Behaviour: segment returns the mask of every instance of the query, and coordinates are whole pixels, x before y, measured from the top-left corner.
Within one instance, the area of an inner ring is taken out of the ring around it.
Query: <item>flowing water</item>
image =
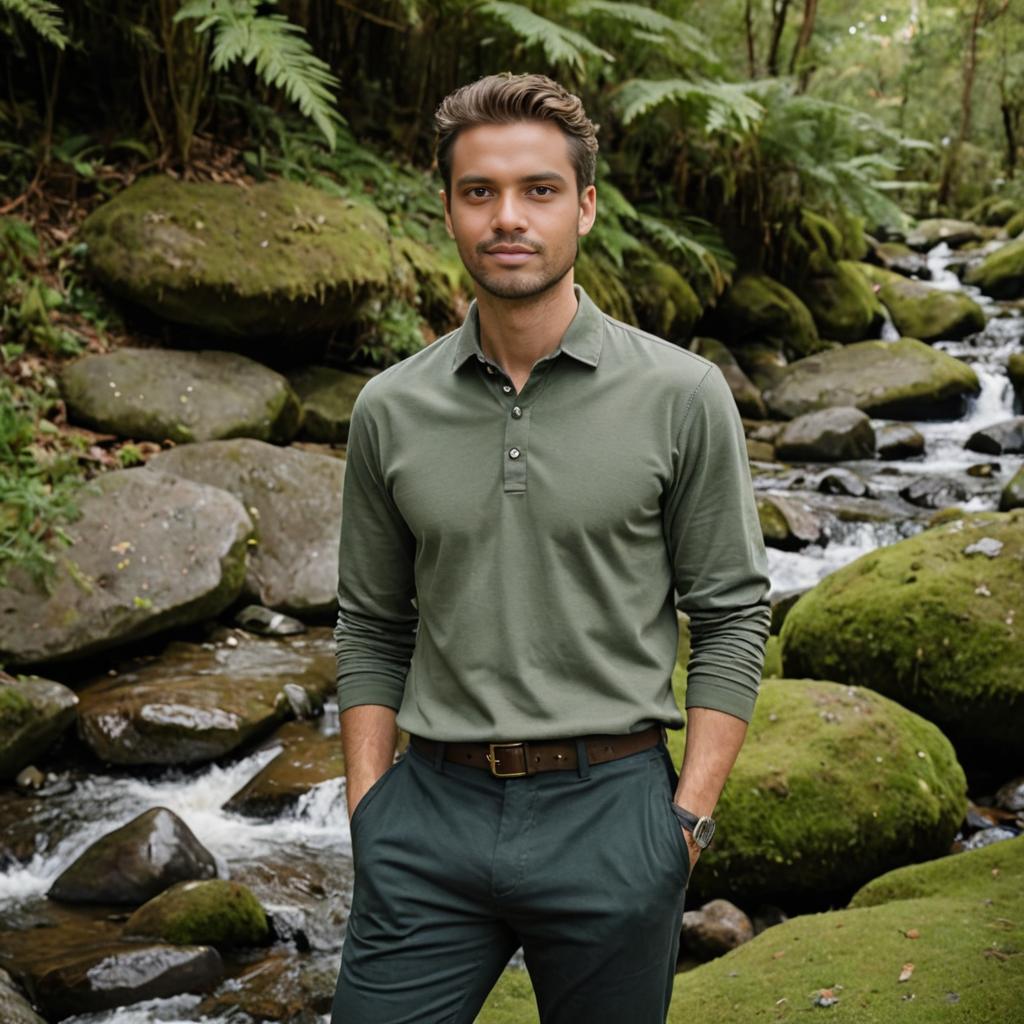
[[[303,958],[337,969],[351,892],[351,855],[343,780],[318,785],[292,812],[267,823],[225,813],[220,807],[272,758],[279,748],[267,748],[225,765],[139,777],[121,771],[102,774],[71,771],[49,776],[43,794],[49,813],[65,823],[68,834],[23,866],[10,867],[0,877],[0,928],[23,929],[45,918],[47,888],[87,845],[152,807],[165,806],[179,815],[216,858],[220,875],[249,884],[273,918],[278,934]],[[1016,309],[1005,309],[966,287],[991,317],[983,333],[965,341],[937,346],[974,366],[983,387],[960,420],[914,424],[926,438],[925,458],[891,463],[869,462],[846,464],[862,475],[879,497],[891,497],[908,480],[921,473],[954,476],[972,488],[967,508],[991,508],[1000,489],[1020,464],[1021,458],[988,458],[963,449],[963,443],[974,430],[1013,415],[1013,400],[1005,369],[1007,355],[1024,334],[1024,319]],[[829,542],[796,552],[769,551],[774,592],[804,588],[863,553],[921,529],[923,521],[844,522],[837,519],[828,523]],[[75,1016],[72,1024],[191,1024],[202,1019],[210,1024],[238,1024],[249,1019],[236,1013],[201,1016],[199,996],[191,995],[140,1003],[113,1011]],[[944,245],[930,254],[934,285],[941,288],[963,288],[948,268],[951,255]],[[760,488],[789,495],[801,493],[784,484],[799,483],[800,470],[794,475],[757,480]],[[968,466],[996,460],[1000,468],[986,481],[967,476]],[[319,727],[327,733],[338,733],[336,706],[329,704]]]

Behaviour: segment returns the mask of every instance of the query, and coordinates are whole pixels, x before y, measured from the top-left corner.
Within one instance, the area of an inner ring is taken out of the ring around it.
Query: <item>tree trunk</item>
[[[757,77],[756,67],[755,40],[753,28],[752,9],[752,0],[746,0],[744,15],[744,19],[747,51],[748,69],[748,74],[749,78],[753,79]]]
[[[1007,150],[1007,176],[1011,179],[1015,178],[1016,158],[1017,152],[1016,129],[1019,118],[1019,110],[1004,101],[1001,105],[1001,111]]]
[[[778,75],[778,62],[781,39],[785,26],[790,0],[772,0],[772,25],[767,66],[770,75],[774,77]]]
[[[789,68],[789,73],[794,74],[799,66],[801,58],[806,52],[813,34],[817,9],[817,0],[805,0],[803,19],[798,37],[792,52]],[[806,91],[810,76],[814,69],[808,65],[799,67],[798,92],[802,94]]]

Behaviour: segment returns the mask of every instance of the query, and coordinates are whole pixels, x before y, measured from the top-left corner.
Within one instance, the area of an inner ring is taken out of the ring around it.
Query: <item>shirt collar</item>
[[[603,315],[579,284],[573,284],[578,303],[577,311],[550,358],[561,352],[590,367],[597,367],[603,343]],[[477,302],[474,298],[470,305],[464,323],[457,329],[454,345],[453,372],[457,371],[469,359],[474,356],[484,358],[479,338],[479,318]]]

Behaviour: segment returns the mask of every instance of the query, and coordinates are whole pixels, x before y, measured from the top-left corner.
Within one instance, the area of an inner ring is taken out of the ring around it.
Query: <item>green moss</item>
[[[33,705],[30,699],[19,689],[13,685],[5,683],[0,683],[0,742],[5,735],[11,733],[25,722],[33,712]]]
[[[730,345],[743,346],[750,344],[766,345],[796,358],[820,350],[821,346],[812,316],[802,301],[788,288],[764,274],[752,273],[743,276],[734,283],[722,299],[718,315],[721,319],[724,338]]]
[[[231,336],[264,336],[337,325],[351,319],[362,297],[386,287],[392,266],[387,225],[382,215],[367,203],[334,198],[310,187],[282,180],[242,189],[217,183],[181,183],[160,174],[138,181],[92,213],[81,226],[92,269],[110,289],[166,318]]]
[[[1024,208],[1015,213],[1004,225],[1004,230],[1009,238],[1015,238],[1024,232]]]
[[[778,678],[782,676],[781,648],[779,637],[775,635],[770,635],[766,644],[764,668],[762,674],[762,678]]]
[[[132,914],[125,926],[125,934],[156,937],[177,945],[208,944],[221,947],[260,945],[269,938],[269,926],[264,910],[248,888],[238,883],[217,879],[213,880],[178,883],[145,904]]]
[[[1024,295],[1024,238],[1017,238],[993,252],[977,266],[970,269],[964,277],[965,283],[977,286],[985,293],[996,298],[1012,299]]]
[[[655,335],[680,344],[687,342],[702,311],[699,299],[690,284],[673,266],[660,261],[646,260],[630,267],[629,282],[634,304],[643,321]]]
[[[1024,509],[1006,513],[975,514],[869,553],[828,576],[795,604],[781,631],[784,668],[787,674],[818,676],[874,687],[941,726],[962,747],[993,757],[1019,750],[1021,716],[1024,712],[1024,637],[1017,619],[1024,604]],[[962,554],[965,547],[984,538],[996,539],[1004,544],[997,558]]]
[[[1024,401],[1024,352],[1015,352],[1009,356],[1007,365],[1008,375],[1020,400]]]
[[[884,321],[884,313],[874,291],[857,270],[857,264],[840,259],[825,273],[818,273],[811,277],[797,291],[810,311],[822,337],[843,342],[855,342],[866,338],[877,337]]]

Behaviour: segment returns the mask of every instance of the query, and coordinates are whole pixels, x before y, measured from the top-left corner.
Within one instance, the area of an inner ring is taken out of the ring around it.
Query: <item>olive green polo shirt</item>
[[[481,350],[476,302],[460,328],[371,379],[359,395],[351,419],[340,540],[336,640],[339,710],[368,703],[395,708],[400,728],[442,741],[503,741],[639,731],[652,723],[683,724],[669,685],[679,641],[676,607],[691,617],[691,646],[686,705],[715,708],[749,721],[756,698],[769,626],[766,563],[740,419],[723,375],[713,364],[689,351],[607,317],[577,285],[578,310],[555,351],[536,362],[521,393]]]

